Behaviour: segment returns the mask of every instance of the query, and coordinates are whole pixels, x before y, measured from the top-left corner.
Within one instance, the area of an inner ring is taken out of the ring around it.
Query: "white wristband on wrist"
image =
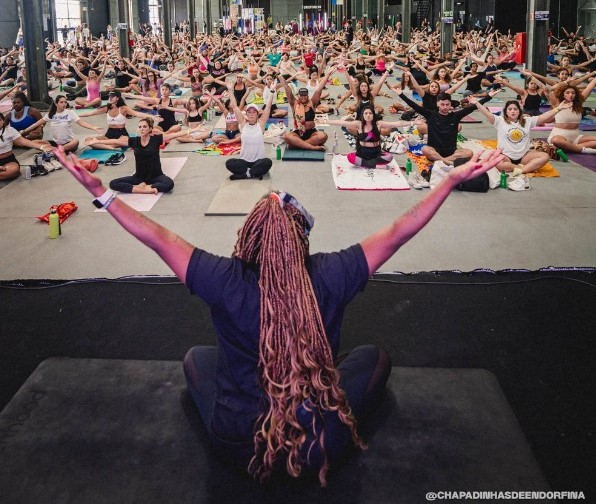
[[[92,201],[92,202],[97,208],[102,209],[102,208],[107,209],[112,202],[118,194],[110,189],[108,189],[100,196]]]

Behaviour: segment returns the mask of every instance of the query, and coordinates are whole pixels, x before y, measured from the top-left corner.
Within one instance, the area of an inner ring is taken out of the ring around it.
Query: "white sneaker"
[[[415,189],[420,190],[424,187],[423,186],[419,179],[423,179],[422,178],[417,170],[413,170],[407,177],[407,180],[410,186]]]
[[[424,188],[430,188],[430,182],[425,179],[419,171],[416,171],[416,176],[417,174],[418,181],[422,186]]]
[[[49,161],[43,161],[42,166],[46,169],[48,173],[52,172],[56,169],[54,165]]]
[[[519,176],[512,177],[510,176],[507,181],[507,185],[508,189],[515,191],[522,191],[530,189],[529,178],[524,175],[517,175]]]

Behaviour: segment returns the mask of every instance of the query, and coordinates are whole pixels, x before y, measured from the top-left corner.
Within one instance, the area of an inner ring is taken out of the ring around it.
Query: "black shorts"
[[[224,133],[226,137],[230,140],[232,140],[241,132],[238,130],[228,130],[226,129]]]
[[[8,156],[0,159],[0,166],[3,166],[9,163],[14,162],[18,164],[20,167],[20,165],[14,154],[12,154]]]
[[[270,115],[274,113],[278,108],[276,104],[274,103],[272,103],[270,110]],[[265,110],[266,106],[265,104],[262,108],[262,110]]]
[[[117,139],[123,136],[129,136],[129,134],[126,129],[127,128],[108,128],[105,135],[107,139]]]
[[[455,150],[451,150],[447,151],[448,150],[441,149],[434,147],[435,150],[441,157],[446,158],[454,154],[455,152]]]
[[[297,134],[302,140],[308,140],[312,135],[318,131],[316,128],[312,128],[302,132],[301,130],[293,130],[293,132]]]
[[[519,165],[521,163],[522,159],[522,158],[515,160],[510,158],[510,162],[515,165]]]

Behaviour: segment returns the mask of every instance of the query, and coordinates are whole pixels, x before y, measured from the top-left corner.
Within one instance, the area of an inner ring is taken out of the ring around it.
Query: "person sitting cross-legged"
[[[253,178],[261,179],[270,169],[273,161],[265,156],[264,132],[269,116],[274,93],[270,93],[268,100],[260,118],[258,105],[250,104],[246,107],[246,118],[238,107],[233,91],[234,83],[228,85],[230,103],[240,130],[241,149],[239,158],[233,158],[226,161],[226,167],[232,174],[229,179],[234,180]]]
[[[422,154],[432,161],[441,161],[448,165],[452,165],[457,158],[469,158],[474,153],[468,149],[457,148],[457,139],[459,123],[463,118],[476,110],[476,105],[468,106],[454,112],[451,97],[448,93],[440,93],[437,97],[437,104],[438,110],[430,110],[422,107],[416,102],[408,98],[399,88],[394,91],[409,105],[417,112],[426,118],[428,130],[428,144],[422,148]],[[490,100],[499,90],[491,90],[487,96],[481,99],[478,103],[484,103]]]

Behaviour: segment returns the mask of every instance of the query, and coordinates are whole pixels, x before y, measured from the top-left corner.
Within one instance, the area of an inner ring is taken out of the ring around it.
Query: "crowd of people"
[[[502,88],[514,91],[523,116],[539,116],[550,107],[559,111],[545,120],[556,123],[547,142],[564,152],[595,153],[596,139],[578,129],[582,116],[589,112],[584,105],[595,85],[596,51],[576,30],[560,41],[553,38],[545,76],[522,68],[523,87],[505,76],[515,67],[514,36],[494,29],[455,33],[452,52],[441,54],[438,34],[427,25],[412,31],[410,43],[403,43],[400,24],[381,30],[371,27],[365,30],[347,21],[340,31],[334,27],[301,32],[290,22],[257,34],[199,34],[191,41],[187,22],[177,23],[171,47],[166,47],[158,29],[147,24],[135,37],[130,59],[118,56],[117,33],[108,28],[107,35],[95,38],[81,29],[79,36],[49,44],[46,51],[48,83],[63,90],[54,106],[60,111],[44,117],[27,100],[22,48],[5,49],[0,59],[0,83],[14,104],[6,118],[12,127],[27,139],[43,141],[44,125],[49,121],[52,127],[50,143],[64,145],[69,151],[78,148],[71,124],[88,127],[70,108],[92,108],[80,117],[107,112],[107,126],[96,139],[88,139],[97,148],[114,148],[110,141],[126,134],[126,120],[132,116],[155,115],[154,134],[179,132],[181,128],[203,122],[203,112],[210,108],[226,117],[226,132],[195,131],[179,136],[182,142],[214,141],[219,144],[243,142],[237,111],[245,115],[250,104],[262,103],[259,116],[272,95],[271,118],[284,118],[288,112],[277,104],[286,101],[291,110],[292,127],[282,135],[286,144],[297,149],[326,150],[327,134],[314,123],[318,114],[334,114],[354,124],[345,128],[357,135],[364,108],[372,106],[377,120],[411,120],[427,144],[423,152],[429,160],[450,163],[456,158],[470,158],[470,151],[455,148],[460,119],[479,108]],[[506,135],[498,135],[499,147],[519,147],[519,140]],[[329,83],[345,83],[347,89],[336,98],[329,94]],[[379,96],[392,98],[392,105],[384,108],[379,102]],[[528,146],[529,130],[520,124],[524,137],[522,144]],[[60,139],[54,133],[58,120],[63,117]],[[509,114],[504,110],[500,117],[509,125]],[[520,171],[507,163],[502,166],[507,171]],[[175,114],[180,113],[185,117],[181,125]],[[380,135],[389,134],[388,128],[381,128]],[[463,95],[459,101],[453,98],[458,91]],[[134,100],[134,105],[126,105],[123,99]],[[398,82],[389,83],[392,75]]]
[[[346,306],[374,272],[431,219],[454,187],[495,167],[516,176],[540,169],[549,157],[530,150],[531,127],[555,122],[549,141],[562,151],[596,154],[596,137],[578,130],[582,115],[589,113],[584,104],[596,84],[594,46],[577,34],[558,42],[547,76],[524,70],[525,86],[517,88],[505,75],[515,67],[513,36],[508,33],[477,31],[455,33],[453,51],[442,55],[436,31],[413,30],[410,43],[401,42],[399,29],[354,29],[349,21],[342,29],[303,34],[283,28],[258,34],[200,34],[192,41],[184,25],[173,33],[173,45],[166,46],[156,29],[136,34],[131,59],[119,58],[116,35],[47,45],[48,79],[63,88],[45,117],[27,101],[19,48],[4,52],[0,63],[13,107],[0,121],[0,176],[18,176],[18,163],[12,151],[13,146],[45,150],[53,148],[62,164],[125,229],[161,256],[183,283],[210,306],[217,333],[217,347],[194,347],[183,361],[189,391],[217,450],[242,464],[262,481],[282,466],[293,476],[313,470],[324,486],[329,466],[342,457],[351,445],[365,446],[358,432],[381,398],[391,367],[389,355],[374,345],[359,346],[341,359],[338,355],[341,321]],[[273,166],[264,149],[264,134],[269,117],[285,118],[277,104],[286,101],[292,126],[281,138],[294,149],[325,150],[329,135],[317,128],[317,115],[326,114],[322,121],[354,133],[357,149],[347,157],[353,165],[370,169],[387,165],[394,156],[381,148],[381,137],[394,128],[415,126],[427,142],[421,153],[431,161],[457,166],[433,190],[395,222],[339,253],[311,255],[307,242],[315,220],[292,195],[273,191],[259,201],[240,230],[232,258],[218,257],[198,248],[126,205],[113,191],[155,194],[172,190],[174,183],[161,171],[160,148],[167,141],[205,142],[213,135],[204,129],[203,113],[211,108],[224,116],[225,130],[212,136],[216,144],[239,143],[239,155],[225,162],[233,180],[262,178]],[[98,135],[85,139],[85,145],[106,149],[131,147],[135,157],[135,175],[112,180],[107,190],[99,177],[86,171],[72,151],[79,147],[72,130],[75,125],[94,130]],[[477,110],[496,130],[498,148],[483,157],[457,145],[461,119]],[[506,87],[520,95],[506,102],[498,116],[483,106]],[[106,113],[107,127],[94,127],[81,118]],[[128,136],[127,120],[138,116],[138,137]],[[336,102],[327,89],[334,83],[346,84]],[[381,96],[391,98],[392,105],[384,108],[379,102]],[[184,125],[177,124],[176,112],[184,115]],[[78,115],[72,108],[91,108]],[[453,97],[465,85],[461,100]],[[49,121],[51,133],[43,132]]]

